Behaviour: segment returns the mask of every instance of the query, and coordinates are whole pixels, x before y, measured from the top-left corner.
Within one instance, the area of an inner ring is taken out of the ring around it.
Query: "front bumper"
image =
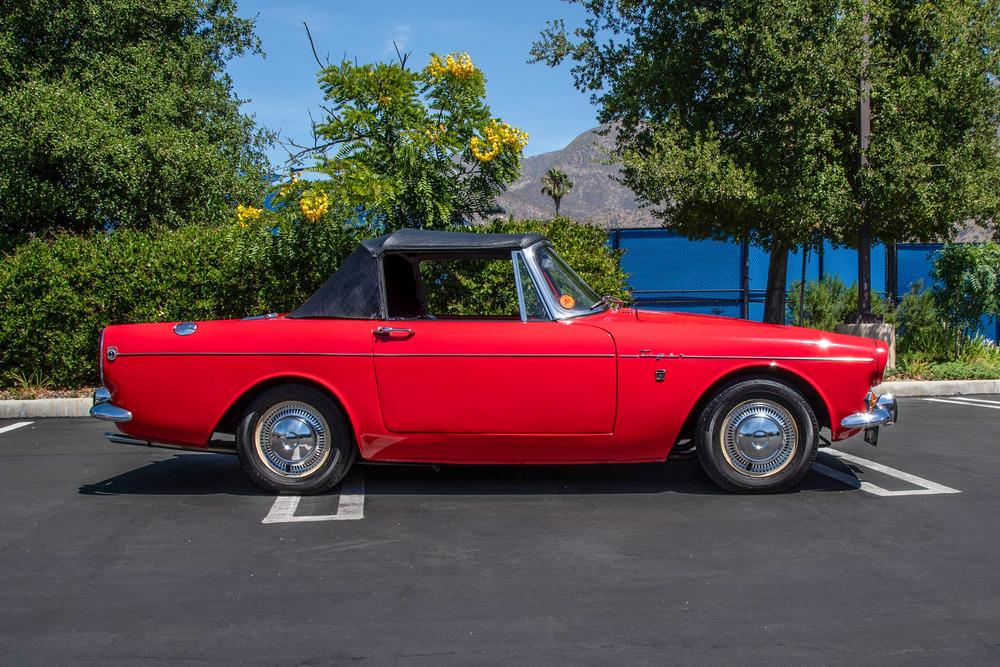
[[[843,430],[865,429],[865,441],[877,445],[878,437],[878,427],[883,426],[892,426],[898,419],[898,409],[896,399],[890,394],[885,394],[881,396],[875,396],[874,392],[869,391],[865,398],[865,403],[867,410],[854,413],[843,418],[840,425]]]
[[[93,397],[93,406],[89,412],[90,416],[101,420],[117,422],[129,422],[132,418],[132,413],[123,408],[116,406],[111,403],[111,394],[106,388],[102,387],[95,390]]]

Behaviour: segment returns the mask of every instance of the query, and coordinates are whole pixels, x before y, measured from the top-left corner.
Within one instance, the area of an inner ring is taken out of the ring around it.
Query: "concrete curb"
[[[955,380],[951,381],[893,381],[885,382],[876,389],[878,394],[890,393],[898,397],[920,397],[949,396],[963,394],[1000,394],[1000,380]]]
[[[892,381],[883,383],[877,390],[878,394],[890,393],[898,397],[920,397],[947,396],[965,394],[1000,394],[1000,380],[959,380],[955,381]],[[87,417],[93,400],[88,397],[24,400],[0,400],[0,419],[63,417]]]
[[[61,398],[26,400],[0,400],[0,418],[5,419],[59,417],[84,417],[89,415],[89,410],[92,405],[92,399],[87,397],[79,398]]]

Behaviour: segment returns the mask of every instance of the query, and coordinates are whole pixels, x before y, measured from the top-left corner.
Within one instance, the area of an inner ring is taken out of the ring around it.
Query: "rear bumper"
[[[89,412],[90,416],[102,420],[116,422],[127,422],[132,420],[132,413],[120,407],[116,406],[111,403],[111,394],[106,388],[102,387],[95,390],[93,397],[93,405]]]
[[[865,411],[854,413],[845,417],[841,421],[841,428],[845,430],[864,429],[875,428],[881,426],[892,426],[898,419],[898,409],[896,399],[890,394],[875,397],[871,390],[865,399],[865,404],[870,407]]]

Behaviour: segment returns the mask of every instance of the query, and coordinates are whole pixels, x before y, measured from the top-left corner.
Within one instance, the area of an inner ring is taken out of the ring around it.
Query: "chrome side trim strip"
[[[821,361],[844,362],[873,362],[874,358],[858,357],[821,357],[799,356],[761,356],[739,355],[703,355],[671,354],[658,356],[649,354],[637,355],[619,355],[619,358],[670,359],[714,359],[775,361],[779,360],[790,361]]]
[[[184,447],[176,445],[161,444],[135,438],[117,433],[106,432],[105,436],[110,442],[118,444],[124,444],[154,448],[160,448],[194,452],[216,453],[221,454],[233,455],[237,454],[236,449],[204,447]]]
[[[616,355],[610,353],[582,354],[566,353],[400,353],[352,353],[288,352],[132,352],[130,353],[119,353],[118,357],[161,356],[321,356],[344,357],[490,357],[528,357],[547,358],[551,357],[586,358],[594,357],[601,358],[612,358]]]
[[[327,356],[350,357],[370,357],[372,353],[346,353],[324,352],[208,352],[187,351],[183,352],[119,352],[117,357],[159,356]]]
[[[375,353],[374,357],[458,357],[465,358],[469,357],[508,358],[614,358],[614,354],[599,353],[593,354],[583,353],[579,354],[569,353],[480,353]]]

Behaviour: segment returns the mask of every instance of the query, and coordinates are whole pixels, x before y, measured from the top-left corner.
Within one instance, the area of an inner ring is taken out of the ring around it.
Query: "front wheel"
[[[339,405],[324,393],[312,387],[301,385],[283,385],[266,390],[249,403],[240,424],[237,436],[237,448],[242,467],[251,480],[264,489],[277,493],[316,494],[326,492],[343,479],[355,458],[356,448],[347,419]]]
[[[721,487],[734,492],[751,493],[777,492],[794,486],[806,475],[818,452],[818,424],[814,411],[798,391],[780,382],[762,378],[741,381],[727,387],[705,406],[699,418],[696,445],[699,461],[709,476]]]

